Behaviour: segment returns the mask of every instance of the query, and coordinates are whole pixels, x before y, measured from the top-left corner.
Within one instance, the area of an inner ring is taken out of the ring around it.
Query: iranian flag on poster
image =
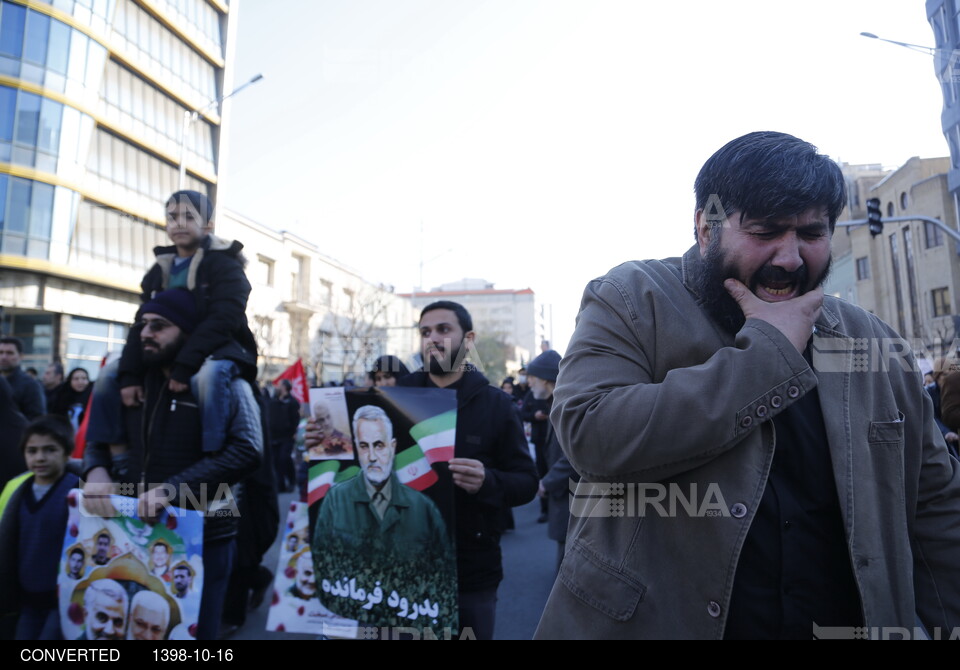
[[[316,461],[312,462],[309,471],[308,496],[308,504],[312,505],[320,500],[324,497],[331,486],[335,483],[335,479],[339,469],[340,462],[336,460],[328,460],[326,461]]]
[[[433,416],[414,425],[410,430],[410,434],[417,442],[428,463],[449,462],[454,456],[456,421],[456,411],[452,410]]]
[[[398,454],[395,459],[394,468],[400,482],[420,491],[425,490],[438,481],[437,473],[431,468],[431,463],[418,446],[415,445]]]

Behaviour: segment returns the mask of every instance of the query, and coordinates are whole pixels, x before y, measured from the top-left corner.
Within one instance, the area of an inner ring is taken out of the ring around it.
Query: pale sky
[[[219,204],[277,230],[287,229],[317,244],[327,254],[360,270],[366,278],[408,291],[418,284],[422,256],[424,288],[468,277],[486,278],[500,288],[530,288],[554,309],[554,347],[564,351],[585,283],[623,261],[681,255],[693,242],[693,181],[703,162],[729,140],[757,129],[796,134],[840,161],[898,166],[910,158],[949,155],[940,125],[942,96],[931,57],[858,35],[864,30],[896,41],[934,45],[922,0],[705,1],[569,0],[246,0],[239,3],[235,85],[261,72],[265,79],[232,98]]]

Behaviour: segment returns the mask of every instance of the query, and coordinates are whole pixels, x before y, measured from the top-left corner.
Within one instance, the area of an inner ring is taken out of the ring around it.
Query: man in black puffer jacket
[[[218,446],[206,443],[200,408],[189,383],[182,392],[170,390],[169,382],[179,354],[199,320],[192,294],[182,288],[159,293],[143,306],[139,332],[146,371],[143,404],[127,411],[129,435],[141,435],[142,443],[133,438],[125,483],[145,482],[145,490],[139,491],[138,510],[141,518],[155,521],[166,504],[190,508],[194,500],[201,501],[204,518],[204,579],[196,639],[217,639],[224,598],[237,550],[239,481],[256,470],[262,459],[263,443],[260,412],[251,385],[238,374],[221,390],[228,408],[223,440]],[[88,512],[108,517],[114,512],[104,494],[112,493],[111,456],[108,444],[88,444],[84,462],[85,479],[84,492]],[[138,421],[141,429],[132,427]]]

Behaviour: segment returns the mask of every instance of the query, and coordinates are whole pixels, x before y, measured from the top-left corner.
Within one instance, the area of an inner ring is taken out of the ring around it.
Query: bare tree
[[[327,347],[336,346],[339,353],[341,380],[370,368],[375,358],[385,353],[388,325],[387,312],[396,297],[382,286],[377,287],[368,285],[356,290],[345,289],[341,307],[329,315],[327,331],[333,336],[325,343]]]

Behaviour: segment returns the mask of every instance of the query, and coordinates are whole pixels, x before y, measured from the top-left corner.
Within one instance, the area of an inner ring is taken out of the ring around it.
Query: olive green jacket
[[[777,442],[772,418],[816,386],[823,412],[849,551],[867,626],[913,629],[919,616],[931,634],[946,637],[960,622],[960,466],[948,455],[912,355],[892,328],[858,307],[827,296],[812,339],[812,367],[781,332],[762,320],[749,319],[735,337],[721,330],[699,305],[690,279],[701,258],[695,246],[681,259],[625,263],[586,287],[575,333],[561,364],[551,417],[566,455],[584,478],[574,496],[567,553],[536,634],[542,638],[722,638],[740,551],[763,493]],[[853,636],[847,631],[811,631],[811,637]]]

